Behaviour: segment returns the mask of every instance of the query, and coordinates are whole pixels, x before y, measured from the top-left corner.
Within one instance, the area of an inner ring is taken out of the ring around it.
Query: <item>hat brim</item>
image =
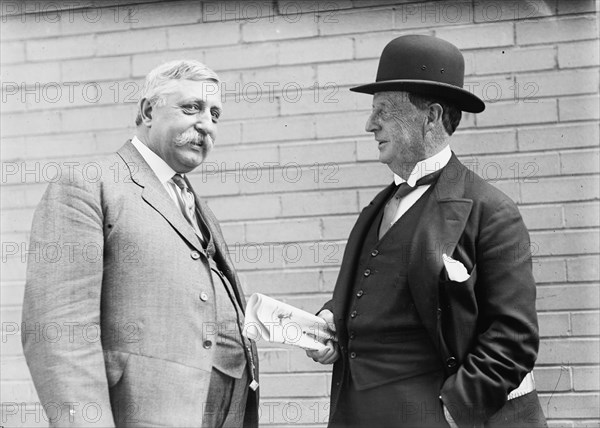
[[[458,108],[463,111],[475,113],[479,113],[485,110],[485,104],[481,99],[464,89],[451,85],[443,83],[424,80],[411,80],[403,79],[401,80],[391,80],[372,83],[358,86],[350,88],[350,91],[369,94],[373,95],[377,92],[390,91],[405,91],[444,99],[452,103]]]

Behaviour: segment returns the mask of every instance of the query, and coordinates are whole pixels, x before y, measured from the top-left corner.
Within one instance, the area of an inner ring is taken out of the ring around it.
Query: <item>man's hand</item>
[[[323,364],[333,364],[339,357],[339,351],[338,344],[332,340],[328,340],[326,343],[326,349],[318,351],[314,350],[306,350],[306,354],[316,362]],[[336,330],[334,322],[334,317],[332,312],[326,309],[317,314],[327,323],[328,328],[331,333],[335,334]]]

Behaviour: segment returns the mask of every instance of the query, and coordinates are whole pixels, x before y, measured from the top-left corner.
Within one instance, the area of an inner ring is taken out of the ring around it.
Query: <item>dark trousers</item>
[[[240,428],[243,426],[246,404],[248,393],[249,378],[246,370],[241,379],[236,379],[228,376],[213,368],[212,371],[207,400],[204,404],[204,409],[202,426],[209,428]]]
[[[344,379],[341,392],[336,410],[330,422],[329,428],[354,427],[376,427],[380,428],[391,427],[425,427],[446,428],[450,427],[445,421],[442,404],[439,398],[440,389],[443,381],[442,371],[417,376],[389,383],[362,391],[357,390],[349,375]]]

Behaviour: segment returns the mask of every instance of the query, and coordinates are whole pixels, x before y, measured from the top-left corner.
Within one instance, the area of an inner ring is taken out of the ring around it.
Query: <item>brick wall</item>
[[[217,70],[225,82],[225,108],[218,144],[211,159],[191,177],[196,189],[206,196],[221,222],[248,293],[260,291],[314,312],[331,294],[347,236],[360,210],[392,178],[388,169],[377,162],[377,147],[363,129],[372,99],[347,91],[350,85],[373,81],[381,48],[395,36],[411,33],[436,35],[457,44],[465,53],[468,88],[489,102],[484,114],[465,114],[451,145],[460,158],[517,201],[533,239],[542,342],[535,376],[550,426],[599,426],[599,277],[598,98],[599,78],[597,2],[592,0],[464,1],[431,2],[338,0],[334,1],[176,2],[154,1],[106,2],[2,2],[1,33],[2,88],[1,127],[2,182],[1,373],[2,423],[6,426],[46,425],[23,356],[18,333],[31,214],[58,164],[68,161],[85,162],[116,149],[133,133],[136,96],[145,73],[163,61],[185,57],[198,59]],[[326,421],[330,371],[306,358],[303,351],[261,344],[262,424],[316,425]]]

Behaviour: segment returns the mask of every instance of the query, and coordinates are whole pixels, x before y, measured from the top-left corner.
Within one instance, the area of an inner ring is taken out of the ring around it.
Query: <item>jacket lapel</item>
[[[186,220],[176,206],[164,187],[150,167],[132,143],[129,140],[117,153],[123,160],[129,171],[131,181],[143,188],[141,197],[169,222],[179,235],[198,251],[204,253],[202,246],[192,227]]]
[[[232,287],[239,304],[241,308],[245,309],[246,305],[245,298],[241,287],[241,283],[229,255],[229,251],[222,234],[218,221],[208,206],[203,199],[199,198],[195,191],[191,190],[194,192],[197,208],[208,229],[215,247],[215,260],[223,273],[227,278]]]
[[[443,266],[442,254],[452,255],[465,228],[473,204],[472,200],[463,198],[465,182],[471,172],[461,164],[453,154],[448,164],[444,169],[437,182],[429,199],[423,209],[423,214],[416,229],[412,240],[408,272],[408,284],[414,299],[414,303],[425,326],[437,345],[438,334],[437,311],[439,304],[439,281]]]
[[[204,222],[210,236],[205,238],[209,241],[209,245],[214,245],[215,249],[215,253],[214,258],[223,274],[225,275],[232,287],[239,305],[241,308],[245,308],[246,304],[240,281],[233,264],[229,256],[229,251],[224,239],[219,223],[215,216],[206,203],[197,193],[186,175],[185,179],[189,188],[194,195],[195,203],[197,211],[201,217],[200,221]]]

